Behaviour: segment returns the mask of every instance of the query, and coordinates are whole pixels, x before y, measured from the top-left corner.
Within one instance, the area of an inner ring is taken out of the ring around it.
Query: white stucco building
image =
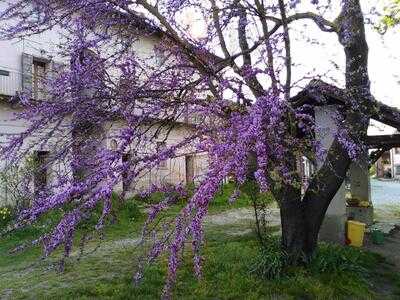
[[[400,179],[400,148],[396,147],[397,148],[392,148],[390,151],[390,162],[391,172],[392,178],[399,179]]]
[[[49,74],[56,65],[61,63],[69,64],[57,56],[57,46],[62,36],[55,31],[49,31],[36,36],[17,40],[0,41],[0,143],[4,143],[8,137],[24,131],[28,125],[20,120],[15,120],[14,114],[23,109],[16,103],[9,100],[27,87],[32,90],[32,97],[39,99],[42,95],[41,78]],[[194,154],[189,148],[187,153],[181,153],[178,157],[168,160],[158,168],[150,171],[142,176],[139,183],[134,187],[126,187],[122,182],[116,190],[144,188],[152,183],[164,182],[173,183],[189,183],[197,180],[207,171],[207,154]],[[158,36],[145,36],[134,43],[135,51],[145,58],[154,59],[154,48],[160,40]],[[169,134],[167,139],[160,137],[160,146],[173,145],[180,141],[190,133],[191,127],[184,121],[177,124]],[[46,155],[50,155],[56,144],[50,141],[45,145],[38,145],[32,140],[26,143],[25,147],[29,149],[29,153],[34,153],[39,160],[44,160]],[[104,124],[107,136],[106,141],[108,147],[114,147],[118,142],[112,137],[124,124],[118,120],[113,123]],[[52,173],[61,166],[52,166],[34,180],[33,185],[37,184],[42,185],[52,180]],[[0,199],[0,205],[8,204],[7,189],[3,187]],[[4,165],[8,162],[2,161],[0,165]],[[126,159],[131,154],[126,153]]]

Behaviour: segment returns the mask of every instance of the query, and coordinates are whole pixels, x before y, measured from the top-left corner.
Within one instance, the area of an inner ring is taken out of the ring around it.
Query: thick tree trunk
[[[282,223],[282,248],[287,255],[289,264],[295,264],[301,262],[307,262],[313,257],[318,243],[318,234],[325,216],[326,212],[331,201],[342,184],[351,161],[346,151],[336,139],[330,149],[328,156],[316,176],[310,184],[305,195],[301,199],[300,191],[291,185],[287,186],[280,200],[280,207]]]
[[[313,255],[317,246],[319,231],[330,203],[343,182],[351,162],[348,152],[336,137],[333,141],[323,164],[313,178],[303,197],[298,196],[298,191],[292,186],[286,187],[280,198],[282,225],[282,249],[287,253],[290,263],[297,263],[302,256],[309,260]],[[345,120],[349,135],[355,144],[365,141],[369,119],[366,115],[371,103],[370,86],[368,72],[368,47],[365,37],[364,22],[359,0],[344,0],[341,12],[337,21],[337,31],[340,43],[344,46],[346,58],[346,93],[354,106],[344,113]]]
[[[294,265],[303,260],[303,251],[306,241],[306,225],[304,215],[304,208],[301,196],[300,179],[298,175],[296,154],[287,153],[286,167],[290,170],[293,175],[293,180],[291,184],[287,184],[276,193],[274,197],[279,197],[281,219],[282,237],[282,249],[286,255],[287,263],[290,265]]]
[[[288,264],[293,265],[297,264],[303,260],[304,249],[306,244],[306,224],[304,216],[304,211],[303,207],[302,202],[297,199],[297,195],[285,195],[285,199],[281,202],[280,206],[282,234],[282,249],[286,255],[287,261]]]

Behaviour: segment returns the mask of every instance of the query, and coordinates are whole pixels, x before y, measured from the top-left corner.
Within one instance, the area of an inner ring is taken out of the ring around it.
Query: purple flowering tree
[[[70,252],[76,227],[89,216],[98,203],[102,203],[103,212],[95,229],[100,230],[112,209],[110,197],[115,186],[123,180],[133,185],[145,174],[165,161],[187,151],[209,153],[209,169],[185,207],[161,234],[156,234],[153,224],[159,213],[174,204],[174,198],[168,197],[151,209],[143,231],[144,236],[153,236],[153,245],[144,263],[153,261],[164,252],[169,252],[168,274],[165,295],[171,291],[186,242],[191,241],[196,275],[201,276],[201,246],[203,242],[202,223],[215,194],[226,177],[233,177],[238,187],[231,200],[238,196],[241,187],[249,181],[256,182],[259,190],[271,192],[279,204],[282,220],[282,249],[288,253],[289,263],[295,264],[304,258],[311,258],[316,248],[318,233],[328,206],[342,183],[351,162],[364,152],[368,124],[371,117],[398,125],[398,112],[376,101],[371,93],[368,72],[368,47],[365,36],[364,19],[359,0],[342,0],[340,13],[335,20],[327,20],[324,13],[331,8],[330,1],[302,1],[315,12],[303,12],[301,1],[221,0],[15,0],[0,15],[3,37],[12,38],[34,35],[49,30],[60,30],[64,37],[59,46],[59,56],[64,57],[65,64],[54,69],[46,82],[46,96],[37,102],[26,89],[17,99],[25,110],[17,117],[29,121],[30,127],[20,135],[13,137],[3,149],[3,156],[18,163],[26,153],[25,143],[34,135],[36,144],[54,143],[54,152],[47,164],[63,163],[71,167],[60,170],[48,190],[35,194],[31,207],[21,212],[15,228],[29,224],[45,213],[66,205],[70,208],[53,230],[35,242],[42,242],[46,256],[60,246],[64,246],[66,256]],[[293,48],[290,31],[305,20],[312,22],[322,33],[336,34],[345,54],[345,86],[340,88],[316,79],[306,84],[293,80]],[[336,118],[339,128],[329,149],[323,149],[315,137],[314,106],[334,103],[339,107]],[[154,146],[159,135],[167,137],[169,132],[183,122],[189,124],[192,130],[183,140],[157,151]],[[323,162],[303,190],[297,162],[302,155]],[[106,124],[123,120],[124,127],[114,136],[118,141],[116,149],[109,149],[104,142],[107,135]],[[152,56],[143,57],[137,47],[143,37],[159,40]],[[204,32],[196,34],[185,20],[187,13],[201,16]],[[121,163],[122,156],[131,148],[135,155]]]

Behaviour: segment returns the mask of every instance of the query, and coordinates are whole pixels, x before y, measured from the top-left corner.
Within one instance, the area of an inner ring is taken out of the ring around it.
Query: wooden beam
[[[366,142],[369,148],[374,148],[378,149],[383,148],[387,148],[400,147],[400,134],[393,134],[391,135],[385,135],[367,136]]]
[[[295,96],[290,99],[291,105],[295,108],[300,107],[306,104],[314,106],[331,105],[342,105],[347,107],[351,107],[351,96],[344,89],[340,89],[332,85],[326,83],[320,80],[312,80],[304,89]],[[372,119],[376,120],[390,126],[394,127],[400,131],[400,110],[382,103],[374,99],[370,99],[370,108],[368,109],[368,113]]]

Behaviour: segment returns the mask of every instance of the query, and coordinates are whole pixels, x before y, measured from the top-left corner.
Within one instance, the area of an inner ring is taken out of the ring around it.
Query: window
[[[398,147],[396,147],[395,150],[395,154],[400,154],[400,148]]]
[[[5,70],[0,70],[0,76],[4,76],[9,77],[10,76],[10,72]]]
[[[46,75],[46,63],[43,61],[38,59],[34,59],[33,61],[32,68],[32,90],[34,99],[43,99],[44,95],[44,83]]]
[[[47,170],[47,165],[49,152],[47,151],[35,151],[34,156],[35,169],[34,172],[34,190],[35,194],[42,192],[46,189],[47,185]]]
[[[114,151],[118,150],[118,143],[116,139],[112,139],[110,142],[110,148],[113,152]]]
[[[166,143],[164,142],[157,142],[156,147],[156,151],[159,152],[165,150],[166,146]],[[160,162],[159,167],[164,169],[167,168],[167,160],[163,160],[165,161]]]

